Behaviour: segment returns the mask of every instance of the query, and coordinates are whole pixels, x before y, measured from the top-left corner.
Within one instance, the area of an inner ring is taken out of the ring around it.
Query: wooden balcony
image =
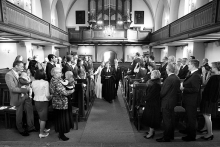
[[[129,30],[121,29],[115,30],[113,34],[109,36],[104,33],[104,30],[100,29],[94,30],[91,29],[79,31],[75,31],[75,30],[70,28],[68,31],[69,31],[69,35],[70,43],[74,43],[72,44],[79,43],[94,43],[99,42],[116,43],[122,42],[125,43],[143,43],[148,44],[149,42],[151,30],[139,31],[133,30],[127,29]]]
[[[44,40],[42,41],[47,41],[64,45],[69,45],[68,40],[69,42],[68,33],[64,31],[57,27],[32,14],[9,2],[5,0],[0,0],[1,7],[0,10],[0,31],[15,34],[21,35],[25,37],[29,37],[35,39]]]
[[[203,6],[188,14],[168,25],[152,33],[150,41],[152,43],[149,45],[159,45],[165,43],[191,38],[207,34],[219,32],[220,30],[220,24],[219,26],[220,18],[220,0],[214,0]]]

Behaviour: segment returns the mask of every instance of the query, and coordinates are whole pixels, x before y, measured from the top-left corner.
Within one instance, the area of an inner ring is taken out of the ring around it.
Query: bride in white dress
[[[105,63],[104,61],[103,61],[94,74],[96,78],[95,79],[95,93],[97,97],[98,98],[102,99],[102,91],[101,76],[101,72],[104,67]]]

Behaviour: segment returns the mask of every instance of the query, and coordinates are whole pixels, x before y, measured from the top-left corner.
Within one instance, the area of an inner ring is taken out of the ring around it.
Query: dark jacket
[[[122,78],[122,72],[121,67],[118,66],[116,70],[115,65],[111,68],[113,68],[115,73],[115,77],[116,81],[120,81]]]
[[[131,67],[131,74],[134,74],[134,68],[135,68],[137,63],[143,62],[144,61],[140,58],[137,58],[133,60]]]
[[[167,68],[168,63],[164,64],[163,66],[161,65],[159,69],[159,70],[161,74],[161,78],[163,78],[162,82],[163,80],[164,82],[167,77],[166,66]]]
[[[164,82],[160,93],[161,99],[162,100],[161,105],[162,108],[172,109],[176,106],[178,98],[178,94],[180,90],[180,80],[175,74],[171,74],[173,75],[168,76]]]
[[[62,69],[62,72],[65,78],[65,73],[68,71],[72,71],[73,74],[73,70],[72,66],[67,63],[65,64],[64,65]]]
[[[178,77],[181,79],[185,79],[187,75],[188,71],[189,73],[188,66],[189,65],[185,65],[184,69],[183,66],[181,66],[179,72]]]
[[[200,98],[200,93],[202,81],[201,75],[198,69],[197,71],[196,71],[190,75],[186,77],[186,78],[183,83],[184,90],[183,91],[183,103],[184,105],[197,106],[198,102],[199,104]]]
[[[52,78],[51,71],[54,66],[55,68],[55,65],[54,65],[49,62],[48,61],[46,68],[46,73],[48,82],[50,82],[50,81]]]

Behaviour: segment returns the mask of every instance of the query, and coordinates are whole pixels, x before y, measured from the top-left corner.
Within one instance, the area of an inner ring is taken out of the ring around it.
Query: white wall
[[[33,56],[37,55],[39,60],[39,62],[43,62],[44,60],[45,54],[44,56],[44,51],[43,47],[39,46],[32,46],[33,52]]]
[[[97,49],[97,62],[102,62],[104,59],[104,53],[107,51],[112,51],[116,53],[117,54],[117,58],[120,59],[121,59],[123,55],[122,51],[122,47],[120,46],[98,46]]]
[[[205,54],[205,47],[203,43],[197,43],[199,42],[196,43],[195,41],[194,45],[193,54],[196,58],[197,59],[201,62],[200,63],[201,65],[203,58],[204,60]]]
[[[183,58],[183,47],[177,47],[176,50],[176,59],[181,58]]]
[[[155,58],[155,62],[160,62],[161,60],[161,49],[153,49],[153,54]]]
[[[205,57],[208,58],[210,64],[212,62],[220,61],[220,47],[218,43],[208,43],[208,44],[205,48]]]
[[[153,28],[153,21],[150,11],[148,7],[143,0],[136,0],[132,2],[132,20],[133,22],[132,22],[130,27],[141,27],[142,30],[144,27],[147,28]],[[144,11],[144,24],[134,24],[134,16],[135,16],[134,13],[136,11]]]
[[[32,14],[36,15],[37,17],[42,18],[42,12],[41,1],[39,0],[32,0]]]
[[[15,43],[0,43],[0,68],[12,68],[13,63],[17,55],[17,44]],[[8,54],[8,50],[10,50],[9,52]]]
[[[95,46],[79,46],[78,49],[77,54],[80,55],[92,55],[93,59],[94,62],[95,60]]]
[[[131,62],[132,61],[132,57],[134,57],[137,51],[138,53],[139,51],[140,55],[143,55],[143,50],[141,46],[126,46],[125,49],[125,62]]]
[[[88,26],[88,22],[87,24],[88,18],[88,0],[77,0],[73,6],[72,7],[70,11],[68,17],[67,15],[66,24],[67,28],[71,28],[76,27],[76,29],[79,29],[79,26]],[[85,24],[76,24],[76,16],[75,12],[78,10],[85,11]]]
[[[185,6],[185,0],[180,0],[179,10],[178,15],[178,19],[184,16]]]

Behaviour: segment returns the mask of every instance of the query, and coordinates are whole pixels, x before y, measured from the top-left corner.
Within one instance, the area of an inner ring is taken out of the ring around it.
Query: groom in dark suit
[[[162,138],[156,140],[156,141],[161,142],[170,142],[170,140],[174,139],[174,127],[175,123],[174,118],[174,107],[175,107],[177,103],[178,93],[180,85],[180,81],[178,77],[174,74],[175,70],[176,69],[174,64],[173,63],[169,63],[166,68],[166,73],[167,71],[168,76],[165,80],[160,93],[161,99],[162,100],[161,104],[162,114],[164,126],[164,133]]]
[[[118,64],[118,59],[114,59],[114,64],[113,68],[115,71],[116,76],[115,79],[115,99],[117,97],[117,93],[119,84],[119,82],[122,78],[122,73],[121,69]]]
[[[21,86],[19,83],[18,79],[19,77],[19,73],[24,70],[24,65],[22,61],[16,61],[13,63],[13,67],[5,76],[5,80],[9,90],[10,96],[10,104],[11,106],[15,106],[16,110],[16,125],[18,130],[22,136],[29,136],[29,132],[33,131],[35,132],[37,131],[34,126],[33,108],[32,104],[32,100],[28,97],[29,87],[25,88],[20,88]],[[25,109],[26,115],[28,128],[27,132],[22,126],[23,124],[22,120],[23,116],[23,112]],[[21,94],[24,94],[23,98],[22,96],[21,98]]]
[[[190,73],[190,75],[186,77],[186,78],[180,88],[183,92],[183,107],[185,108],[186,112],[187,122],[187,126],[186,130],[180,130],[180,133],[188,134],[186,135],[188,136],[182,137],[182,140],[187,141],[195,141],[196,137],[196,121],[197,111],[197,107],[199,100],[200,91],[202,82],[201,75],[198,69],[199,65],[199,61],[195,59],[191,59],[193,60],[190,60],[188,65]]]

